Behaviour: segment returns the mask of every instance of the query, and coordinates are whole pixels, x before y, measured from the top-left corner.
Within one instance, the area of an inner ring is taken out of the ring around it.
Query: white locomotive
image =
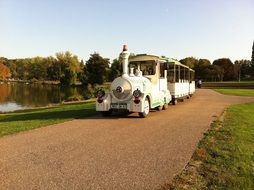
[[[96,111],[100,112],[105,116],[110,115],[112,111],[123,110],[130,112],[138,112],[140,117],[146,117],[149,113],[150,109],[159,109],[157,110],[167,109],[170,102],[175,105],[178,99],[189,98],[195,91],[194,71],[188,67],[173,59],[151,55],[142,54],[134,56],[129,59],[129,53],[125,44],[121,54],[123,70],[122,76],[115,79],[112,83],[109,92],[105,92],[104,90],[100,90],[97,92]]]

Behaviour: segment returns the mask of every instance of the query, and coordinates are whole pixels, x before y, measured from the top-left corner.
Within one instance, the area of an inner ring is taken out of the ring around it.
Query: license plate
[[[112,109],[127,109],[127,104],[125,103],[112,103],[111,106]]]

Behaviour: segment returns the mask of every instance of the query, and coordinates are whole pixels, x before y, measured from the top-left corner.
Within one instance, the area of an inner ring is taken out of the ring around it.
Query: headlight
[[[97,98],[101,98],[105,96],[105,91],[103,90],[98,90],[97,93]]]
[[[137,89],[133,92],[133,95],[135,98],[139,98],[141,95],[141,91],[138,89]]]

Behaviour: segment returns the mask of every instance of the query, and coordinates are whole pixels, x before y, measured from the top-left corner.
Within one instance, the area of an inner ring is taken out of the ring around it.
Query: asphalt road
[[[175,106],[171,106],[165,111],[160,111],[153,112],[145,119],[137,118],[137,113],[124,118],[119,116],[115,116],[107,118],[97,116],[85,119],[80,119],[4,137],[0,139],[0,189],[26,189],[64,189],[68,190],[75,189],[96,190],[94,189],[112,190],[116,189],[129,190],[157,189],[162,185],[171,181],[175,174],[181,171],[187,163],[192,155],[198,142],[202,137],[204,132],[208,129],[210,124],[213,119],[221,115],[227,105],[248,102],[254,102],[254,98],[246,97],[225,96],[210,90],[201,89],[190,99],[180,103]]]

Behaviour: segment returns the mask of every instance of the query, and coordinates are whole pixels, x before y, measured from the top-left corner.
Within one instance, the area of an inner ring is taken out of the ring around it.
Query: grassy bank
[[[197,149],[193,155],[191,160],[184,170],[179,175],[174,178],[173,183],[169,185],[166,185],[161,189],[225,189],[236,190],[241,189],[250,190],[254,189],[254,129],[253,125],[254,121],[254,103],[238,105],[228,108],[225,116],[223,122],[219,121],[214,122],[209,130],[205,135],[205,136],[200,142]]]
[[[94,101],[90,102],[68,105],[63,105],[56,107],[52,108],[48,108],[33,110],[29,110],[20,112],[4,114],[0,114],[0,137],[6,135],[37,128],[70,120],[74,119],[87,117],[95,114],[95,102]]]
[[[233,88],[250,89],[254,89],[254,81],[244,81],[242,82],[204,82],[202,83],[202,87],[207,88]]]
[[[222,88],[220,89],[213,89],[216,91],[223,94],[228,95],[244,96],[254,96],[254,89],[226,89]]]

